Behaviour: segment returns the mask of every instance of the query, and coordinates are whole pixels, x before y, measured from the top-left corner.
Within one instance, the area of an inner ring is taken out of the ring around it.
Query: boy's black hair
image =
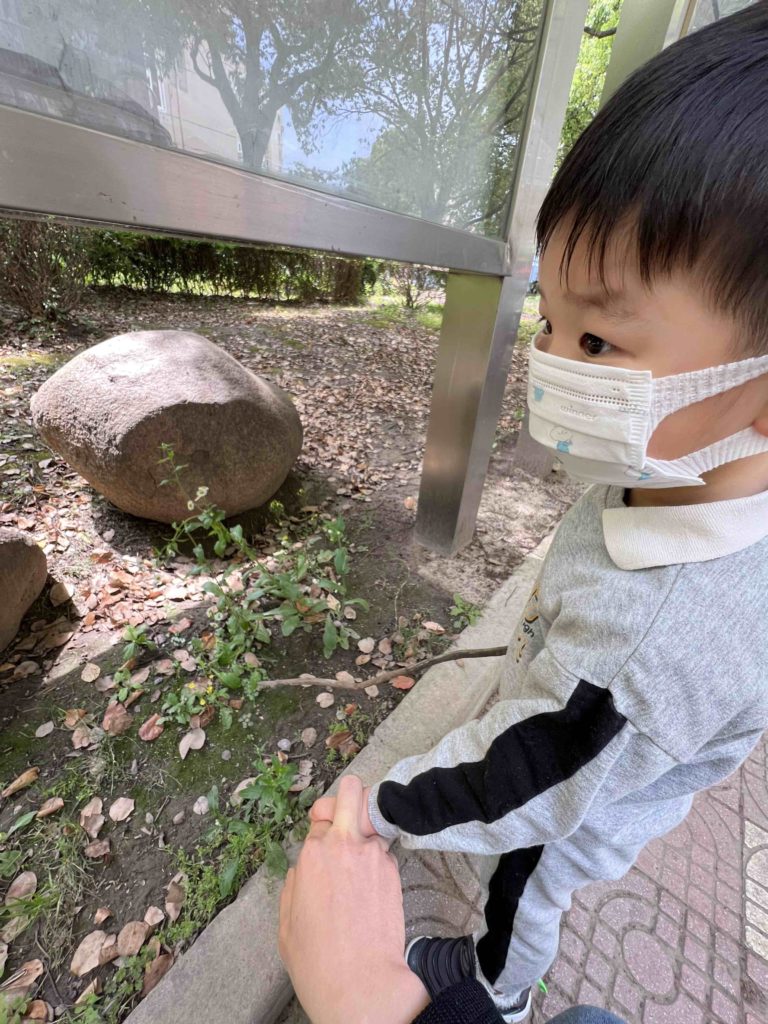
[[[661,52],[628,78],[580,137],[563,162],[541,208],[537,223],[538,245],[543,251],[556,228],[567,221],[571,225],[561,271],[565,274],[580,236],[588,243],[589,261],[603,280],[606,248],[613,233],[625,223],[633,228],[640,273],[646,283],[680,268],[695,272],[712,306],[733,316],[746,334],[738,346],[748,353],[768,351],[768,0],[764,0],[690,35]]]

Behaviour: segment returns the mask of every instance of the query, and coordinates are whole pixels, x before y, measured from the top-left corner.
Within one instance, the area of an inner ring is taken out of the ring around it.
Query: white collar
[[[609,487],[606,494],[606,506],[602,513],[603,530],[606,548],[613,562],[620,568],[629,570],[709,560],[735,553],[768,536],[768,491],[744,498],[680,506],[629,507],[623,504],[623,488]]]

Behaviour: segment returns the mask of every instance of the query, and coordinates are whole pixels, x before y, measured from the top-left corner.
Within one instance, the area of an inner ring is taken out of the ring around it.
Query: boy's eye
[[[613,346],[597,336],[592,334],[583,334],[579,343],[583,351],[590,356],[597,356],[605,354],[612,349]]]
[[[545,317],[541,316],[537,320],[544,325],[541,332],[548,335],[552,333],[552,326],[550,322]]]

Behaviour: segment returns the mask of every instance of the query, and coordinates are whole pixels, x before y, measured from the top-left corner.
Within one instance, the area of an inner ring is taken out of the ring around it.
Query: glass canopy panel
[[[510,193],[531,91],[547,0],[295,0],[0,0],[0,102],[113,134],[209,158],[441,224],[499,239],[504,235]]]
[[[735,13],[751,5],[756,0],[697,0],[690,25],[690,32],[699,29],[717,20]]]

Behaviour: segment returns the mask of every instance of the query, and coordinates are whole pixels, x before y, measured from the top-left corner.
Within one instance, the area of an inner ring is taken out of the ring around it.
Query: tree
[[[352,102],[340,108],[349,114],[374,116],[383,126],[368,156],[348,162],[342,174],[346,187],[367,199],[406,213],[459,227],[477,227],[492,234],[497,229],[509,189],[528,94],[540,23],[540,5],[533,0],[519,0],[501,7],[486,0],[468,0],[450,5],[431,0],[392,0],[380,3],[363,36],[361,52],[365,86]]]
[[[591,0],[577,64],[571,88],[559,149],[557,162],[558,166],[575,141],[595,116],[598,110],[613,40],[619,18],[622,0]]]

